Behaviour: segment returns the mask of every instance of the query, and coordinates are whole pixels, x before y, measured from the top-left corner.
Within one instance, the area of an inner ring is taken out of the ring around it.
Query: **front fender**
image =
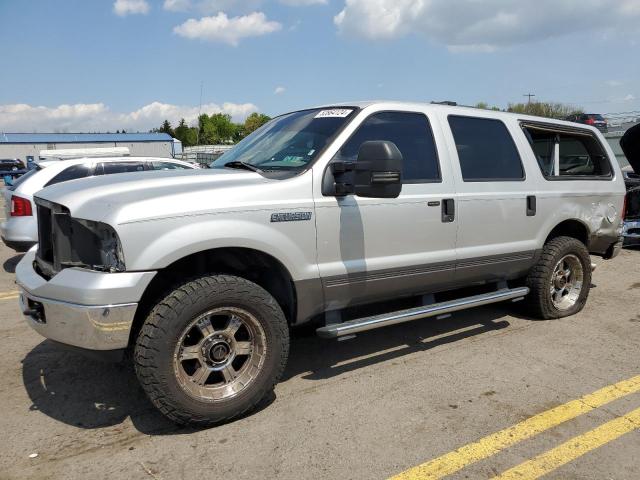
[[[316,261],[316,241],[315,224],[314,219],[289,222],[271,222],[271,211],[265,210],[243,212],[219,213],[157,220],[118,225],[118,231],[122,243],[127,270],[138,271],[163,269],[174,262],[192,254],[212,249],[231,247],[251,248],[270,255],[280,261],[289,272],[294,281],[319,277]],[[286,212],[300,212],[300,209],[287,209]]]

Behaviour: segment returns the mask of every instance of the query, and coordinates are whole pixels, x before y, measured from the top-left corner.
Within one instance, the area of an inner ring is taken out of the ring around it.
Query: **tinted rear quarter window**
[[[524,171],[518,150],[505,124],[499,120],[473,117],[455,116],[451,115],[448,119],[456,145],[464,182],[485,181],[511,181],[524,179]]]
[[[146,166],[141,162],[104,162],[99,164],[96,170],[96,175],[106,175],[120,173],[124,173],[144,171]]]
[[[590,132],[580,133],[574,133],[562,131],[554,131],[549,127],[545,128],[525,127],[525,132],[543,174],[547,179],[560,178],[581,178],[588,179],[589,177],[608,178],[612,176],[611,166],[605,151],[599,141]],[[555,160],[554,156],[556,142],[559,146],[559,172],[555,172]]]
[[[371,115],[361,124],[349,140],[345,143],[335,157],[343,161],[355,162],[362,144],[367,141],[391,141],[398,147],[403,157],[403,170],[402,175],[403,183],[421,183],[436,182],[440,180],[440,173],[437,152],[429,120],[424,114],[413,112],[379,112]]]
[[[67,181],[82,178],[89,176],[91,170],[88,165],[81,164],[77,164],[69,167],[59,173],[50,180],[44,187]]]

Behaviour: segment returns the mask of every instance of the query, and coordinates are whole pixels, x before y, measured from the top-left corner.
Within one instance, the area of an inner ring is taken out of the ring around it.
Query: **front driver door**
[[[452,282],[454,278],[456,255],[455,250],[457,223],[454,218],[443,222],[442,205],[444,199],[454,199],[454,187],[448,163],[439,161],[437,145],[442,144],[438,128],[436,136],[428,115],[420,111],[410,112],[383,111],[369,114],[331,160],[355,161],[361,144],[366,141],[383,140],[394,142],[403,155],[403,185],[400,197],[393,199],[362,198],[351,195],[343,197],[323,196],[320,189],[314,189],[316,207],[318,263],[325,295],[326,308],[330,310],[343,308],[350,305],[393,298],[399,296],[425,293],[435,286]]]

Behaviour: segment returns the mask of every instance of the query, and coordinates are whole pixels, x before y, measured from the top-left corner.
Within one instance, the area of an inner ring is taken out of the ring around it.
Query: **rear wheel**
[[[288,326],[281,309],[271,295],[259,286],[242,278],[227,276],[207,276],[189,282],[177,288],[155,307],[145,322],[138,337],[134,356],[137,374],[145,392],[159,410],[176,423],[206,426],[230,420],[254,408],[273,388],[279,379],[285,366],[289,348]]]
[[[525,302],[528,313],[542,319],[560,318],[576,314],[584,308],[589,294],[591,282],[591,261],[588,251],[583,243],[573,237],[558,237],[551,240],[545,245],[537,265],[533,267],[525,281],[530,290]]]

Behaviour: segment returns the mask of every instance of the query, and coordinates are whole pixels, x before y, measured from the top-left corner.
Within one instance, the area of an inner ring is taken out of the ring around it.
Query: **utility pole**
[[[534,97],[537,95],[529,93],[528,94],[524,94],[523,96],[528,97],[528,104],[532,103],[531,102],[532,97]]]

